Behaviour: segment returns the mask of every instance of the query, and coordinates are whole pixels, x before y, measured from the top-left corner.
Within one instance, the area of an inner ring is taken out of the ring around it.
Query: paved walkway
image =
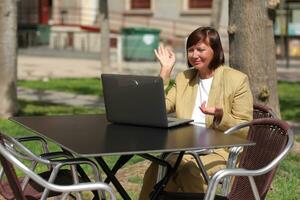
[[[38,47],[40,48],[22,49],[19,50],[18,63],[18,79],[33,79],[46,80],[50,78],[60,78],[83,77],[100,77],[101,71],[99,53],[90,53],[61,50],[52,50],[45,47]],[[136,74],[145,75],[157,75],[160,68],[158,62],[129,62],[117,63],[115,54],[113,52],[111,57],[112,63],[109,72],[114,73]],[[300,81],[300,61],[296,60],[291,60],[289,69],[285,67],[286,62],[283,60],[277,62],[278,68],[278,80]],[[178,58],[172,75],[175,76],[177,73],[186,69],[186,65],[182,53],[178,52],[176,56]]]
[[[47,90],[48,91],[40,90],[36,90],[18,87],[18,98],[21,99],[30,101],[34,101],[49,102],[57,104],[63,104],[75,106],[94,107],[99,107],[104,109],[104,101],[102,97],[98,97],[94,95],[79,95],[71,93],[64,92],[60,92]]]

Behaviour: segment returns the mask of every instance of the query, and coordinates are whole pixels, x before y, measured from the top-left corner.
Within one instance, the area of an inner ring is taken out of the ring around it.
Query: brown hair
[[[209,69],[214,70],[219,67],[219,66],[224,64],[225,60],[224,58],[224,54],[219,34],[216,30],[210,27],[200,27],[192,32],[188,37],[186,44],[186,52],[188,52],[188,48],[198,43],[199,42],[204,42],[209,45],[212,49],[214,53],[213,58],[209,66]],[[192,67],[188,60],[188,68]]]

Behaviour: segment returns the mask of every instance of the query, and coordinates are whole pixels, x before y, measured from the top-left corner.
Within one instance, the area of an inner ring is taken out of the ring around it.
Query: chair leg
[[[63,193],[61,199],[61,200],[65,200],[69,195],[71,193]]]
[[[238,160],[238,156],[240,152],[242,149],[242,147],[233,147],[230,152],[227,163],[227,167],[225,168],[230,169],[235,168]],[[222,190],[223,196],[227,196],[229,193],[230,186],[232,178],[230,176],[223,178],[222,186]]]
[[[71,168],[72,175],[74,184],[78,184],[79,183],[79,179],[77,173],[76,166],[72,165]],[[83,199],[82,196],[81,192],[76,192],[76,196],[78,200],[82,200]]]
[[[199,168],[200,168],[202,174],[207,185],[209,184],[209,181],[210,179],[206,171],[206,169],[205,169],[203,164],[198,154],[194,152],[189,152],[190,156],[191,154],[195,159]]]

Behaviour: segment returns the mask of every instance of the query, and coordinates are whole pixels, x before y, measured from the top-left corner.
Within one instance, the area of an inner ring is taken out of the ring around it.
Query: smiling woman
[[[229,67],[224,66],[224,55],[223,50],[218,32],[212,28],[208,27],[200,27],[192,32],[188,37],[186,45],[186,49],[189,69],[178,74],[173,85],[166,95],[166,110],[169,112],[175,112],[177,118],[192,119],[195,125],[213,128],[223,131],[237,124],[251,120],[253,111],[253,100],[247,76],[240,72]],[[199,169],[192,158],[185,155],[180,165],[174,176],[169,182],[166,187],[166,191],[203,192],[207,187]],[[167,86],[169,82],[171,73],[175,64],[175,55],[172,50],[161,45],[155,50],[155,54],[161,66],[160,76],[164,80],[164,84]],[[213,153],[200,157],[208,174],[211,175],[217,171],[225,167],[228,157],[228,151],[224,149],[216,149]],[[144,176],[144,182],[140,196],[140,199],[148,199],[150,193],[156,180],[157,165],[151,164]],[[246,137],[248,131],[244,130],[236,134],[241,137]],[[170,162],[175,159],[171,157]]]

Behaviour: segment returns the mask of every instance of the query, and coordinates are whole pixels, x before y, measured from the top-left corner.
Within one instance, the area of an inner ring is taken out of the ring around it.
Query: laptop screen
[[[103,87],[104,100],[105,104],[106,112],[107,119],[111,122],[125,123],[138,125],[161,126],[167,126],[167,115],[165,105],[165,98],[164,93],[163,82],[161,78],[157,76],[142,76],[130,75],[108,74],[102,74],[101,76]]]

